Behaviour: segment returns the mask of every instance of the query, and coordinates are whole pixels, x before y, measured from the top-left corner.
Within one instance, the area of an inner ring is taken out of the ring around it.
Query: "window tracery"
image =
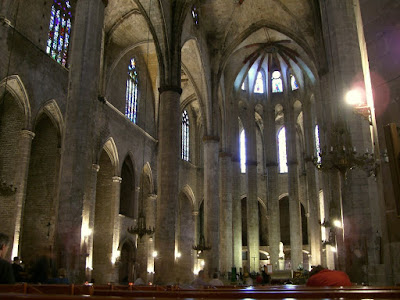
[[[72,10],[71,5],[69,1],[54,0],[51,10],[49,29],[46,51],[52,58],[62,65],[66,67],[67,65],[69,43],[71,32],[71,28]]]
[[[190,126],[188,113],[187,112],[185,109],[182,114],[182,137],[181,148],[182,146],[181,153],[181,158],[186,161],[189,161],[189,126]]]
[[[283,87],[282,82],[281,75],[280,71],[274,71],[272,74],[272,93],[276,93],[283,92]]]
[[[138,80],[138,74],[136,68],[136,63],[134,58],[132,58],[128,67],[128,77],[126,85],[126,105],[125,114],[132,122],[136,124],[137,120],[138,88],[137,90]]]

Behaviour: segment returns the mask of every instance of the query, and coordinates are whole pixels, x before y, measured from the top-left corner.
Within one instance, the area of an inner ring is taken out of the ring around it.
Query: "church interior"
[[[64,268],[71,282],[128,283],[140,277],[148,284],[190,283],[201,270],[227,280],[235,273],[257,273],[267,265],[273,275],[308,270],[317,265],[346,272],[354,284],[392,285],[400,282],[400,144],[398,127],[400,123],[400,2],[396,0],[46,0],[40,1],[2,0],[0,4],[0,230],[12,238],[7,259],[19,256],[27,267],[41,256],[49,257],[55,269]]]

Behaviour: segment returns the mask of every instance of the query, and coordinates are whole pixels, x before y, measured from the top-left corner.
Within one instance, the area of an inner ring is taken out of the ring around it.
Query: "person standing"
[[[6,234],[0,233],[0,284],[11,284],[15,283],[15,280],[11,263],[5,259],[7,253],[9,242],[9,238]]]

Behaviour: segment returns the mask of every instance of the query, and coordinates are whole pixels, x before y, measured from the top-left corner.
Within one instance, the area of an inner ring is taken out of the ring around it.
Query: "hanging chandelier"
[[[204,235],[202,233],[200,236],[198,245],[193,246],[192,248],[198,252],[199,254],[203,252],[211,249],[211,247],[210,246],[206,246],[205,241]]]
[[[127,229],[129,233],[138,235],[140,239],[145,235],[150,235],[154,234],[155,230],[155,229],[153,226],[151,229],[150,225],[147,229],[146,224],[146,219],[142,211],[139,214],[138,221],[135,227],[131,227]]]
[[[343,126],[337,124],[331,131],[331,145],[329,150],[325,147],[317,152],[317,156],[313,158],[313,163],[318,169],[327,170],[335,169],[344,174],[349,170],[356,168],[364,169],[368,176],[374,175],[375,177],[377,170],[377,164],[375,163],[374,152],[369,153],[368,148],[364,154],[357,153],[356,147],[352,146],[350,134],[348,130]]]

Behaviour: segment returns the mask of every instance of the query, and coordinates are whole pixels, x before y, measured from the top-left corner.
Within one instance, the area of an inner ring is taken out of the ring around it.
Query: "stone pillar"
[[[97,179],[97,174],[101,167],[97,164],[92,164],[92,168],[90,181],[87,187],[87,197],[85,197],[83,207],[82,235],[83,241],[83,248],[82,252],[86,258],[85,267],[85,276],[87,281],[91,280],[92,275],[93,263],[93,233],[95,214],[96,191]]]
[[[268,105],[266,113],[266,120],[264,130],[266,153],[266,161],[267,179],[266,181],[268,217],[269,246],[270,260],[274,270],[279,270],[279,244],[281,240],[280,227],[280,213],[279,206],[278,183],[278,174],[277,151],[277,136],[275,120],[275,109]]]
[[[177,87],[160,87],[159,141],[158,158],[158,194],[157,213],[155,237],[155,249],[160,254],[155,263],[155,283],[160,284],[170,283],[175,278],[171,278],[171,274],[175,274],[175,225],[176,211],[178,207],[178,196],[179,168],[178,168],[180,156],[180,127],[181,123],[180,106],[180,97],[181,89]]]
[[[319,205],[318,182],[318,174],[312,159],[316,155],[315,148],[315,126],[314,117],[311,110],[311,104],[307,99],[303,107],[303,113],[306,157],[305,159],[307,179],[308,203],[308,227],[309,241],[311,253],[310,265],[321,265],[321,228],[319,223],[320,217]]]
[[[118,250],[120,239],[119,241],[120,233],[120,224],[118,216],[119,216],[120,194],[122,178],[118,176],[115,176],[111,179],[113,180],[112,189],[112,199],[114,202],[111,207],[114,211],[111,211],[111,223],[114,227],[112,240],[113,244],[112,248],[113,268],[113,272],[111,275],[111,282],[118,282],[118,267],[115,263],[116,260],[120,258],[120,254]]]
[[[285,117],[287,150],[288,178],[289,200],[290,231],[291,257],[291,266],[295,271],[299,265],[303,263],[302,254],[302,233],[301,214],[299,196],[299,189],[298,185],[299,177],[297,156],[296,133],[296,128],[295,113],[292,106],[291,106],[286,110]]]
[[[259,272],[259,222],[257,190],[257,152],[256,129],[256,125],[254,117],[254,108],[248,110],[247,118],[246,143],[246,150],[247,162],[246,160],[248,190],[247,197],[247,226],[248,248],[248,257],[247,261],[250,272]]]
[[[148,235],[147,241],[148,245],[147,246],[147,281],[149,282],[153,282],[154,278],[154,266],[155,258],[153,254],[155,250],[154,245],[154,234],[149,236]],[[156,214],[156,207],[157,195],[155,194],[149,194],[146,203],[146,224],[148,228],[152,228],[155,227]]]
[[[90,179],[93,159],[92,154],[93,150],[94,124],[99,86],[100,61],[101,45],[103,29],[105,2],[96,0],[77,1],[76,13],[74,21],[70,55],[69,87],[65,117],[65,132],[61,157],[60,183],[59,194],[59,209],[57,229],[57,244],[58,256],[63,263],[59,267],[66,267],[70,281],[75,282],[80,274],[84,274],[84,264],[81,264],[81,232],[83,203],[85,195],[86,187]]]
[[[215,136],[203,136],[204,148],[204,213],[205,237],[206,245],[211,245],[211,250],[206,251],[205,269],[209,276],[211,276],[213,272],[218,271],[219,265],[219,247],[220,243],[219,230],[219,209],[220,211],[219,202],[218,181],[219,177],[218,162],[219,138]]]
[[[19,165],[16,169],[16,173],[14,177],[17,188],[15,195],[15,219],[14,240],[12,248],[12,257],[19,256],[19,248],[20,240],[21,228],[23,217],[22,217],[26,195],[27,179],[28,175],[32,141],[35,135],[34,133],[28,130],[21,130],[21,136],[19,142]]]
[[[219,153],[220,161],[220,180],[219,178],[220,186],[220,243],[219,247],[220,266],[219,270],[222,274],[226,274],[231,271],[232,264],[233,260],[232,257],[233,253],[232,240],[232,168],[231,153],[221,152]]]
[[[240,170],[240,166],[239,155],[232,156],[232,217],[233,253],[233,265],[236,269],[238,274],[242,266],[242,213],[241,209],[240,186],[240,177],[241,175]],[[239,140],[238,135],[235,139]]]
[[[198,245],[197,244],[199,240],[199,212],[198,210],[194,210],[192,213],[193,218],[194,222],[194,245]],[[192,255],[193,261],[192,259],[193,267],[193,273],[196,274],[197,274],[200,269],[197,253],[197,251],[192,249]]]

